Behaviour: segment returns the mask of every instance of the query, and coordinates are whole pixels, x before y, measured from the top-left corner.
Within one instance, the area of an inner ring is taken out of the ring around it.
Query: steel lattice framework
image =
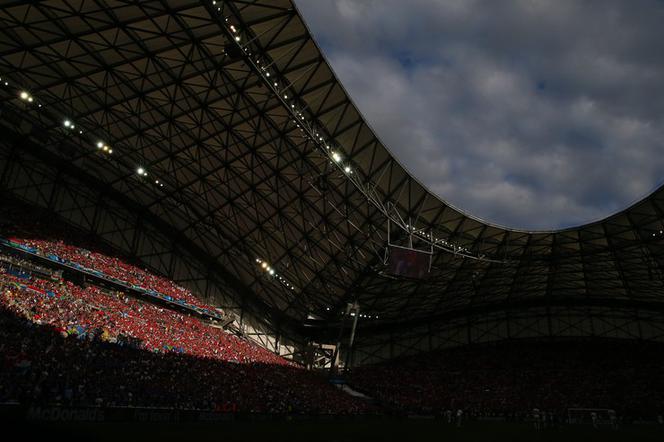
[[[253,312],[274,329],[305,336],[309,325],[332,326],[348,301],[356,299],[371,318],[361,326],[377,335],[405,327],[467,318],[472,312],[506,311],[510,309],[614,309],[662,312],[663,288],[664,190],[660,189],[637,204],[602,221],[559,231],[528,232],[495,226],[461,212],[430,193],[400,165],[371,130],[332,71],[290,0],[218,1],[180,0],[110,1],[61,0],[36,2],[4,1],[0,9],[1,190],[52,210],[75,226],[107,242],[225,306]],[[387,240],[387,219],[422,247],[435,246],[430,277],[417,281],[386,277],[382,259]],[[257,259],[271,264],[279,277],[264,272]],[[114,149],[110,155],[96,147],[98,140]],[[27,91],[35,101],[20,98],[20,91]],[[77,128],[63,127],[63,119],[70,119]],[[137,175],[137,167],[145,168],[147,175]]]

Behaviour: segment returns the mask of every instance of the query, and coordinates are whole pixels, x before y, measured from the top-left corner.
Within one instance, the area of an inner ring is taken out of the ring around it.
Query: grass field
[[[536,431],[529,424],[470,422],[460,429],[440,421],[414,420],[402,420],[382,421],[374,420],[369,421],[334,421],[324,422],[302,421],[199,423],[162,424],[152,423],[118,423],[74,424],[34,423],[12,424],[18,428],[17,437],[6,440],[37,440],[104,441],[123,442],[135,440],[146,441],[267,441],[347,442],[354,441],[401,441],[405,442],[428,441],[561,441],[570,442],[595,440],[608,441],[664,441],[664,427],[652,425],[641,425],[627,426],[617,430],[603,429],[596,430],[589,426],[567,426],[557,429]],[[10,430],[4,424],[5,431]]]

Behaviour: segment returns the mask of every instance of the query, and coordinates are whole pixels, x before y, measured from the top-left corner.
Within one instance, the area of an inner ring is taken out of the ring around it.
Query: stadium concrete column
[[[349,340],[349,348],[346,356],[345,363],[348,364],[352,343],[354,339],[354,334],[358,316],[359,316],[359,307],[356,302],[352,303],[347,303],[345,311],[342,317],[336,344],[332,358],[330,370],[333,374],[337,372],[340,355],[340,351],[343,337],[343,333],[346,326],[346,323],[351,314],[354,314],[354,320],[351,332],[351,337]],[[352,310],[357,307],[357,312]]]
[[[354,318],[349,339],[349,343],[346,358],[345,368],[348,369],[350,368],[352,361],[352,356],[353,346],[357,325],[358,320],[360,312],[359,305],[357,302],[354,302],[351,307],[351,311],[354,311]]]
[[[345,324],[350,312],[350,304],[347,304],[346,309],[341,319],[341,322],[335,348],[332,357],[332,361],[330,371],[333,375],[337,372],[339,360],[340,349],[343,336],[343,332]]]

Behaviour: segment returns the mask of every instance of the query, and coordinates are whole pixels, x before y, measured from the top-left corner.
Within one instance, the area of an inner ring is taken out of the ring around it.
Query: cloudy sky
[[[412,173],[446,201],[488,221],[514,227],[539,229],[570,226],[599,219],[626,207],[664,183],[664,2],[660,0],[598,0],[594,1],[538,0],[295,0],[331,65],[379,137]]]

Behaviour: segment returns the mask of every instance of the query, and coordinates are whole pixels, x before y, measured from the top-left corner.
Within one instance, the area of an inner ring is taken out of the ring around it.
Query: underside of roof
[[[3,133],[18,132],[22,141],[94,178],[95,185],[123,196],[183,238],[230,275],[270,309],[301,324],[314,317],[325,324],[335,322],[348,301],[357,301],[376,327],[446,315],[454,311],[522,303],[568,303],[646,305],[660,309],[663,291],[664,191],[659,190],[627,210],[599,222],[560,231],[528,232],[495,226],[463,213],[432,194],[403,168],[372,131],[335,76],[291,0],[228,1],[169,0],[107,1],[57,0],[33,3],[6,1],[0,8],[0,99]],[[391,240],[434,252],[430,273],[421,281],[388,276],[384,260],[389,231]],[[30,131],[17,129],[29,123]]]

